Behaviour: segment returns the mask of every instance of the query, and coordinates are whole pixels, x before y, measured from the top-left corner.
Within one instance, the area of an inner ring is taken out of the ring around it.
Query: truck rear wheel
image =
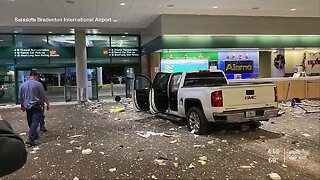
[[[195,134],[201,135],[205,135],[208,134],[208,130],[209,124],[202,110],[196,107],[192,107],[188,112],[187,117],[187,123],[189,130]]]

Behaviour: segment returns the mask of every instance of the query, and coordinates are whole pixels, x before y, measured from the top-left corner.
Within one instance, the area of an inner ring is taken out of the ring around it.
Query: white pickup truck
[[[142,111],[149,111],[153,114],[164,114],[181,118],[186,119],[189,130],[196,134],[208,134],[209,126],[209,122],[238,123],[246,123],[251,125],[256,128],[253,124],[258,124],[259,121],[266,121],[278,115],[277,92],[275,85],[271,83],[249,84],[230,84],[226,78],[223,71],[216,70],[211,72],[209,71],[185,72],[181,73],[157,73],[154,79],[153,84],[147,77],[140,75],[136,75],[134,79],[133,97],[134,105],[134,109]]]

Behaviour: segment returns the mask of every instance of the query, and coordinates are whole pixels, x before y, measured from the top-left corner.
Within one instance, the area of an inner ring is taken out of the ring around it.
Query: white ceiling
[[[23,31],[23,27],[29,27],[36,26],[51,27],[60,28],[58,27],[69,28],[79,27],[86,28],[135,28],[137,29],[146,27],[151,22],[160,14],[184,14],[207,15],[228,15],[251,16],[272,16],[295,17],[320,17],[320,0],[72,0],[73,4],[67,3],[63,0],[0,0],[0,32],[8,30],[17,27],[22,27],[19,31]],[[95,23],[14,23],[14,17],[26,18],[31,17],[99,17],[116,19],[119,22]],[[127,4],[124,7],[119,4],[123,2]],[[166,7],[173,4],[176,7]],[[297,10],[291,12],[292,7]],[[216,9],[212,6],[219,6]]]

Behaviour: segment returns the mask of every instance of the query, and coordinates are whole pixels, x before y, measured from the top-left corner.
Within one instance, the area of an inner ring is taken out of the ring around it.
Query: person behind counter
[[[3,120],[3,118],[0,113],[0,177],[10,174],[21,168],[26,163],[27,159],[27,154],[26,147],[23,141],[19,136],[15,134],[11,126],[7,121]]]

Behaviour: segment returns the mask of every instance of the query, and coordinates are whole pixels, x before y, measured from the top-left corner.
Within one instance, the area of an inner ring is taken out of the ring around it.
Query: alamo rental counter
[[[287,92],[288,92],[288,99],[295,96],[302,98],[320,98],[319,87],[319,83],[320,74],[318,60],[308,57],[304,58],[305,53],[314,54],[320,52],[320,40],[319,29],[313,28],[305,28],[312,24],[319,24],[319,18],[303,18],[285,17],[281,18],[267,17],[242,17],[220,16],[203,16],[185,15],[181,16],[173,15],[162,15],[157,18],[147,27],[142,35],[142,47],[141,66],[142,74],[152,79],[159,70],[163,72],[187,70],[192,67],[183,68],[182,67],[184,61],[190,61],[193,69],[209,68],[214,65],[218,69],[225,71],[228,79],[234,79],[241,78],[241,81],[264,81],[269,80],[264,78],[272,78],[277,85],[280,99],[285,99]],[[309,77],[303,78],[289,78],[288,75],[292,75],[297,66],[306,66],[306,71]],[[240,24],[235,28],[230,28],[232,24]],[[160,24],[162,28],[158,31],[154,31]],[[144,38],[144,34],[148,35],[149,39]],[[285,62],[280,59],[283,57]],[[311,69],[316,72],[310,72]],[[203,63],[207,60],[207,64]],[[290,87],[288,91],[289,82]]]

